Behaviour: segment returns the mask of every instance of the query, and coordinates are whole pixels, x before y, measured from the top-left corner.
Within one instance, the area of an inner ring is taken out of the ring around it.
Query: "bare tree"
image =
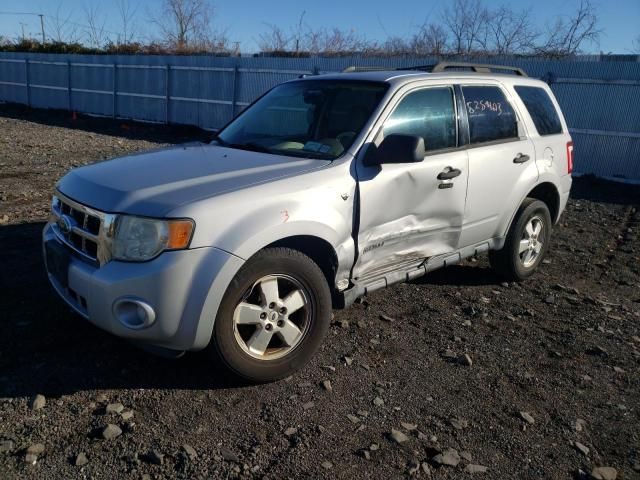
[[[57,5],[55,14],[46,17],[47,31],[50,32],[50,36],[54,42],[63,43],[74,43],[78,42],[78,25],[72,21],[73,12],[71,12],[65,16],[62,12],[63,6],[62,2]]]
[[[161,18],[155,19],[155,23],[159,26],[165,43],[172,48],[179,50],[195,49],[210,50],[226,49],[228,43],[225,32],[218,32],[213,28],[214,8],[213,3],[209,0],[164,0],[164,6]]]
[[[377,53],[391,56],[406,55],[411,52],[411,47],[406,39],[402,37],[398,36],[389,36],[377,49]]]
[[[139,5],[127,0],[118,0],[117,6],[120,19],[121,35],[119,36],[118,43],[129,44],[133,42],[136,36],[136,28],[135,19]]]
[[[453,53],[460,54],[467,54],[476,51],[486,49],[488,12],[480,0],[453,0],[452,5],[444,8],[442,15],[442,20],[445,26],[449,31],[451,37]]]
[[[291,29],[289,33],[280,26],[269,24],[267,30],[259,35],[258,44],[262,52],[275,53],[289,53],[295,55],[307,54],[333,55],[351,52],[361,52],[368,49],[369,44],[365,39],[358,36],[354,29],[345,30],[334,27],[327,29],[323,28],[314,29],[302,23],[303,13],[297,26]]]
[[[329,30],[324,30],[321,36],[322,40],[320,51],[311,53],[318,53],[332,55],[340,53],[352,53],[359,52],[366,48],[366,41],[360,38],[353,29],[349,30],[343,30],[335,27]]]
[[[488,48],[492,53],[503,55],[518,53],[525,53],[534,49],[535,42],[539,35],[532,26],[531,20],[531,10],[529,9],[518,12],[513,11],[510,7],[502,6],[494,10],[489,12],[488,31]]]
[[[106,18],[100,14],[99,8],[96,4],[89,6],[83,5],[85,16],[86,27],[85,27],[88,43],[91,47],[100,48],[107,43],[107,36],[105,28]]]
[[[277,52],[284,52],[288,51],[291,43],[291,38],[281,27],[271,24],[267,24],[268,30],[259,35],[258,45],[261,51],[270,53]]]
[[[294,44],[296,54],[300,51],[302,41],[303,31],[304,23],[303,25],[304,17],[307,11],[303,11],[300,16],[292,41]]]
[[[447,31],[440,25],[431,23],[431,24],[424,23],[419,29],[418,32],[413,35],[410,42],[410,52],[417,55],[443,55],[447,53],[449,40]]]
[[[545,42],[537,48],[538,53],[549,56],[566,56],[575,55],[582,52],[585,45],[598,43],[602,31],[599,25],[595,7],[590,0],[580,0],[580,3],[574,15],[568,18],[558,18],[553,26],[548,30]]]

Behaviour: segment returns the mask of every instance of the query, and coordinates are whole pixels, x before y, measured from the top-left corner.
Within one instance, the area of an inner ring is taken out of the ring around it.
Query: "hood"
[[[75,169],[70,172],[59,181],[58,188],[62,193],[79,202],[104,212],[132,214],[161,217],[181,205],[277,179],[295,175],[327,165],[329,160],[303,159],[228,148],[206,144],[190,144],[123,157]]]

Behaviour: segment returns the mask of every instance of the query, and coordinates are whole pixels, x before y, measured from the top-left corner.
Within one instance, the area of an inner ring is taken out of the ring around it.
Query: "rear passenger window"
[[[489,86],[467,86],[462,87],[468,118],[470,133],[470,143],[481,143],[509,139],[518,137],[517,119],[514,111],[500,88]]]
[[[426,150],[430,151],[453,147],[457,146],[457,131],[453,92],[452,88],[445,87],[441,88],[430,88],[416,91],[409,94],[402,100],[391,115],[386,121],[383,128],[384,135],[395,134],[401,134],[421,136],[424,140]]]
[[[533,121],[538,132],[542,136],[562,133],[562,127],[559,116],[553,103],[547,92],[543,89],[538,87],[520,86],[516,86],[515,89],[525,105]]]

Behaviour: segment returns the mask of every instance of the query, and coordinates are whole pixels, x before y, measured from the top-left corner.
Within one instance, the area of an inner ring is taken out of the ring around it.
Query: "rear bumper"
[[[98,268],[71,254],[68,270],[68,285],[64,285],[47,269],[49,279],[54,289],[63,300],[82,316],[100,328],[126,339],[175,350],[197,350],[205,347],[209,342],[218,306],[226,287],[242,263],[241,259],[217,248],[199,248],[190,250],[166,252],[149,262],[135,263],[112,261]],[[119,319],[113,306],[124,298],[132,298],[142,301],[153,309],[155,320],[150,325],[143,328],[130,328]],[[48,224],[43,231],[43,243],[49,241],[59,241]]]

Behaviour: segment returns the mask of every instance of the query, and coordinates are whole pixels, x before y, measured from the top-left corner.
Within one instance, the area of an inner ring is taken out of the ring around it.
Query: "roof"
[[[541,83],[540,81],[529,77],[524,77],[511,74],[495,73],[481,73],[462,71],[453,71],[433,73],[413,70],[372,70],[370,71],[363,71],[325,74],[305,77],[308,79],[370,81],[389,83],[393,85],[408,83],[408,81],[425,80],[450,80],[454,78],[459,79],[472,79],[499,80],[506,83],[529,84]]]
[[[449,80],[453,78],[460,79],[498,79],[506,83],[528,83],[532,81],[523,70],[516,67],[509,67],[501,65],[488,65],[458,62],[441,62],[435,65],[392,70],[385,70],[374,67],[368,70],[364,67],[351,67],[340,73],[333,73],[322,75],[316,75],[308,78],[335,80],[352,80],[382,82],[393,84],[399,84],[414,80]],[[446,70],[450,68],[469,68],[474,71],[454,70]],[[500,73],[489,70],[496,69]],[[533,79],[534,84],[540,82]],[[503,73],[507,71],[512,73]]]

